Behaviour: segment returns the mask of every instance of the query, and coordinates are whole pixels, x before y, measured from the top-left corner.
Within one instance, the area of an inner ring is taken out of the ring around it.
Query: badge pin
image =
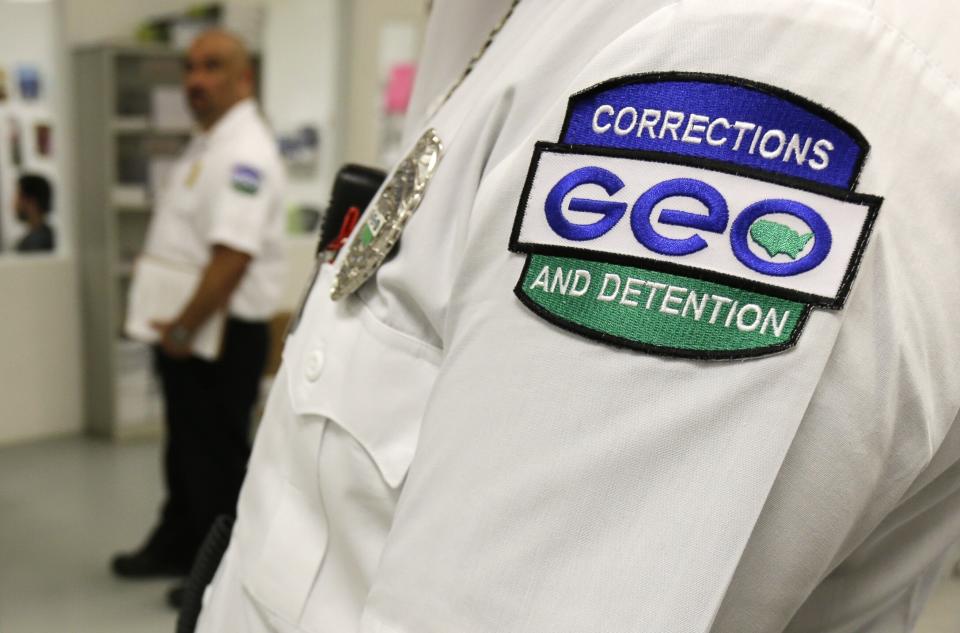
[[[429,182],[435,173],[443,152],[443,145],[435,129],[429,129],[419,139],[410,153],[403,158],[376,198],[371,203],[365,219],[351,243],[331,289],[332,300],[338,300],[354,292],[379,268],[399,239],[405,226],[420,205]]]

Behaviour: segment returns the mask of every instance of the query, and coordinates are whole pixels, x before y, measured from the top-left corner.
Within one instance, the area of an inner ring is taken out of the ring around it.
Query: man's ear
[[[247,65],[242,71],[241,77],[246,88],[247,96],[252,96],[254,93],[254,72],[251,65]]]

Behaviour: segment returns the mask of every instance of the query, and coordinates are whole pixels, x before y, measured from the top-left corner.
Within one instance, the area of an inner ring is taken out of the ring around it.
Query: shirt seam
[[[883,17],[874,7],[872,2],[870,8],[865,8],[866,12],[879,22],[881,26],[891,33],[915,55],[921,60],[924,68],[933,74],[949,88],[949,92],[956,92],[960,87],[960,83],[924,48],[902,30]]]
[[[960,82],[937,61],[935,57],[901,29],[886,18],[877,10],[875,0],[870,0],[869,6],[862,3],[848,0],[808,0],[808,2],[825,5],[844,5],[866,14],[875,20],[881,27],[899,40],[901,44],[922,62],[922,68],[934,75],[948,87],[950,92],[956,92],[960,87]],[[689,0],[678,0],[684,2]]]

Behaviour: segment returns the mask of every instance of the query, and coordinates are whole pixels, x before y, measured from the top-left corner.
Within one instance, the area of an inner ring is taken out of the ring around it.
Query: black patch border
[[[515,296],[529,309],[547,322],[583,337],[616,347],[624,348],[677,358],[713,361],[740,360],[775,354],[793,348],[797,343],[805,327],[813,307],[808,304],[803,306],[793,331],[789,339],[779,344],[743,350],[728,350],[716,351],[680,348],[652,345],[613,335],[599,330],[595,330],[556,315],[536,302],[524,291],[523,284],[529,271],[533,253],[525,258],[524,267],[513,291]]]
[[[744,290],[834,310],[842,309],[855,277],[884,198],[760,170],[698,157],[681,156],[672,153],[606,148],[539,141],[535,145],[534,151],[520,197],[508,247],[511,252],[520,253],[575,257],[581,259],[645,268],[723,284]],[[520,241],[519,236],[540,157],[546,152],[551,153],[604,156],[695,167],[784,186],[867,207],[867,218],[862,227],[839,287],[836,299],[786,289],[739,277],[695,267],[636,256],[593,251],[571,246],[540,245]]]
[[[676,71],[642,73],[622,76],[601,82],[575,93],[569,97],[566,111],[559,138],[563,139],[568,131],[576,100],[625,85],[670,82],[708,83],[740,87],[772,96],[792,103],[823,119],[849,135],[860,149],[861,153],[852,171],[848,188],[851,192],[855,190],[861,173],[870,150],[869,142],[859,129],[829,108],[790,91],[768,84],[730,75]]]

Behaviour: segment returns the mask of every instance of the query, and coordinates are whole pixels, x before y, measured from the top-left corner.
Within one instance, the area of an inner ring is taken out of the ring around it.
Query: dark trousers
[[[155,348],[154,353],[163,388],[167,432],[164,462],[167,498],[164,503],[159,524],[148,545],[167,559],[190,563],[214,520],[219,514],[234,514],[250,450],[249,436],[252,410],[256,402],[269,344],[269,330],[266,322],[251,322],[230,318],[227,322],[220,356],[214,363],[196,358],[174,359]]]

